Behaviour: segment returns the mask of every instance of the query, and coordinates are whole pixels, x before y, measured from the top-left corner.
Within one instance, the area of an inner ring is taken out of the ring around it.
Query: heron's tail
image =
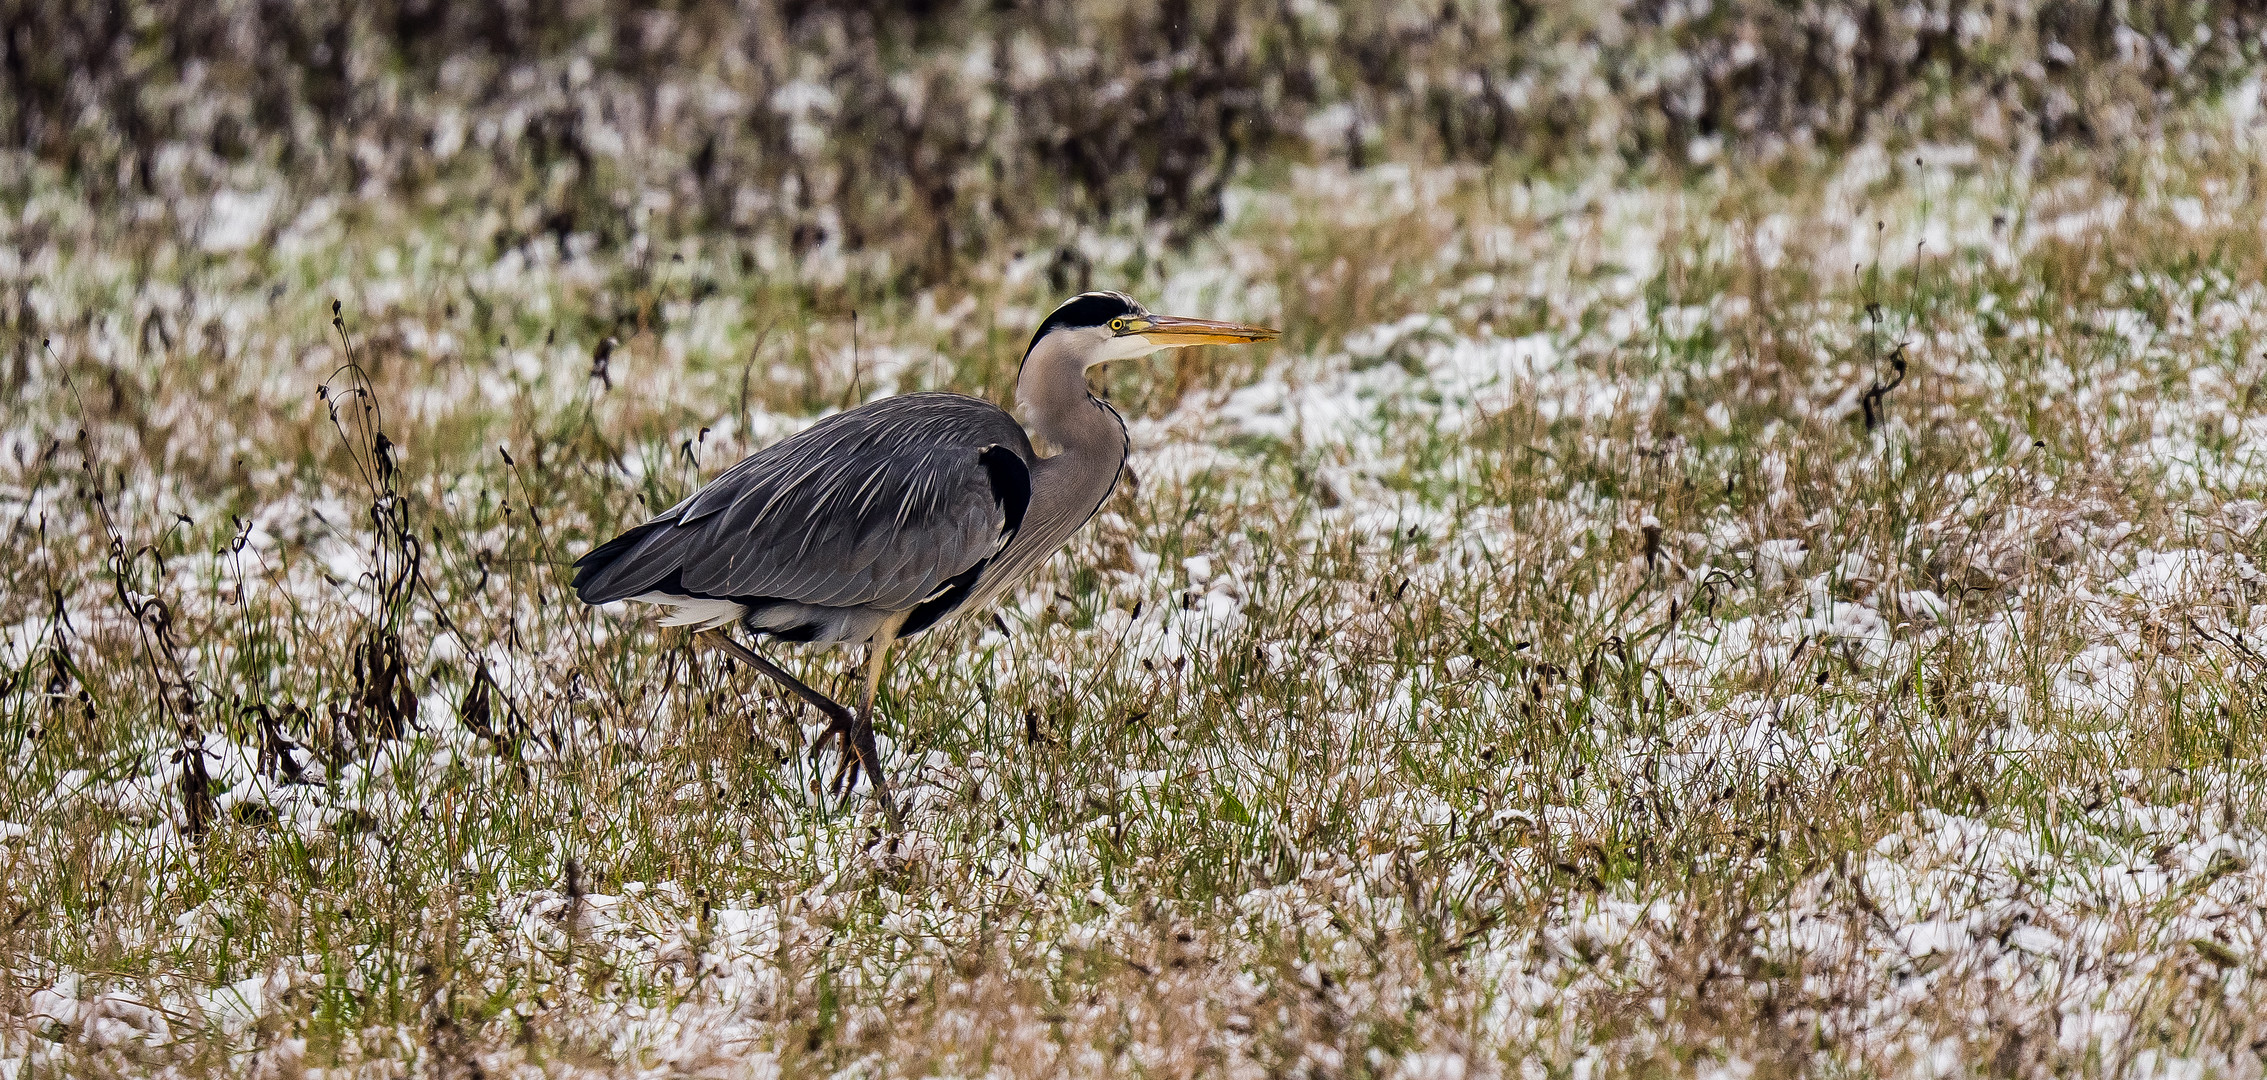
[[[575,574],[572,585],[580,599],[588,604],[597,605],[630,598],[645,591],[658,578],[666,575],[669,568],[661,568],[661,573],[641,573],[655,568],[635,565],[641,561],[633,559],[625,563],[624,558],[638,549],[657,529],[673,523],[668,521],[650,521],[629,530],[588,552],[574,563]]]

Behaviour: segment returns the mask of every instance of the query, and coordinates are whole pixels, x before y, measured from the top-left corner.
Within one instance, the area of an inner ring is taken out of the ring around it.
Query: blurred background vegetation
[[[2160,131],[2183,106],[2240,84],[2259,55],[2267,8],[2226,0],[1628,0],[1551,4],[1518,0],[1081,0],[1077,2],[812,0],[652,3],[635,0],[383,0],[346,6],[326,0],[3,0],[0,12],[0,133],[44,167],[6,171],[11,203],[58,179],[92,202],[148,200],[139,224],[177,230],[199,223],[161,220],[215,190],[286,176],[291,187],[478,210],[498,247],[586,233],[607,247],[691,232],[738,237],[836,269],[807,278],[822,289],[850,279],[894,291],[950,280],[969,260],[1011,249],[1056,252],[1048,274],[1057,292],[1088,284],[1092,260],[1073,243],[1083,229],[1131,224],[1160,243],[1182,243],[1220,221],[1232,177],[1322,160],[1468,162],[1534,171],[1602,161],[1657,173],[1718,160],[1765,162],[1867,142],[1977,142],[1987,150],[2126,140]]]

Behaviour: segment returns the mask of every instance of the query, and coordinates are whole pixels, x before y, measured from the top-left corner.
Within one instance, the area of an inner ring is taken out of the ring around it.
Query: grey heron
[[[1098,512],[1119,478],[1130,447],[1120,414],[1089,392],[1086,371],[1099,364],[1184,346],[1269,341],[1278,332],[1257,326],[1153,314],[1122,292],[1087,292],[1062,303],[1042,322],[1024,353],[1014,392],[1031,430],[991,402],[954,393],[924,392],[885,398],[834,415],[743,460],[673,507],[588,552],[576,564],[573,586],[586,604],[634,600],[668,607],[663,623],[716,631],[723,647],[825,713],[831,722],[811,747],[814,756],[833,740],[842,753],[831,787],[855,786],[862,770],[893,824],[898,817],[873,739],[873,702],[892,646],[956,616],[977,611],[1038,567]],[[730,624],[786,642],[868,645],[863,691],[855,714],[729,636]]]

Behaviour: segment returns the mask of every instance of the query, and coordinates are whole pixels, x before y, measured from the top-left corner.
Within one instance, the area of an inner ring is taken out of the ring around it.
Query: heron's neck
[[[1051,357],[1034,351],[1018,378],[1018,399],[1031,430],[1051,447],[1050,455],[1034,463],[1032,470],[1032,499],[1011,561],[1035,565],[1055,550],[1096,512],[1114,487],[1128,453],[1127,432],[1120,416],[1088,392],[1083,365],[1070,357]]]
[[[1055,356],[1045,340],[1027,359],[1017,381],[1017,399],[1030,430],[1053,449],[1052,457],[1066,457],[1100,466],[1107,462],[1107,479],[1113,480],[1126,455],[1126,431],[1121,417],[1089,393],[1083,365],[1072,358]]]
[[[1008,588],[1042,564],[1095,513],[1113,489],[1127,455],[1127,433],[1119,415],[1087,392],[1083,365],[1074,357],[1054,353],[1044,339],[1026,360],[1017,382],[1017,400],[1029,430],[1053,451],[1033,464],[1031,471],[1032,491],[1023,525],[965,608],[973,610]]]

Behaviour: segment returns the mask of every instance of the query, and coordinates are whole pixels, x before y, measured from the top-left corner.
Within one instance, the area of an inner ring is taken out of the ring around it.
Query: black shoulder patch
[[[1004,520],[1003,535],[1012,535],[1020,529],[1031,498],[1031,486],[1029,469],[1024,460],[1009,448],[995,444],[984,448],[978,455],[980,465],[984,468],[996,499],[1001,506]]]
[[[1027,354],[1046,334],[1055,329],[1103,326],[1113,318],[1141,313],[1144,309],[1127,294],[1111,291],[1098,291],[1079,294],[1059,306],[1040,325],[1027,348]]]

